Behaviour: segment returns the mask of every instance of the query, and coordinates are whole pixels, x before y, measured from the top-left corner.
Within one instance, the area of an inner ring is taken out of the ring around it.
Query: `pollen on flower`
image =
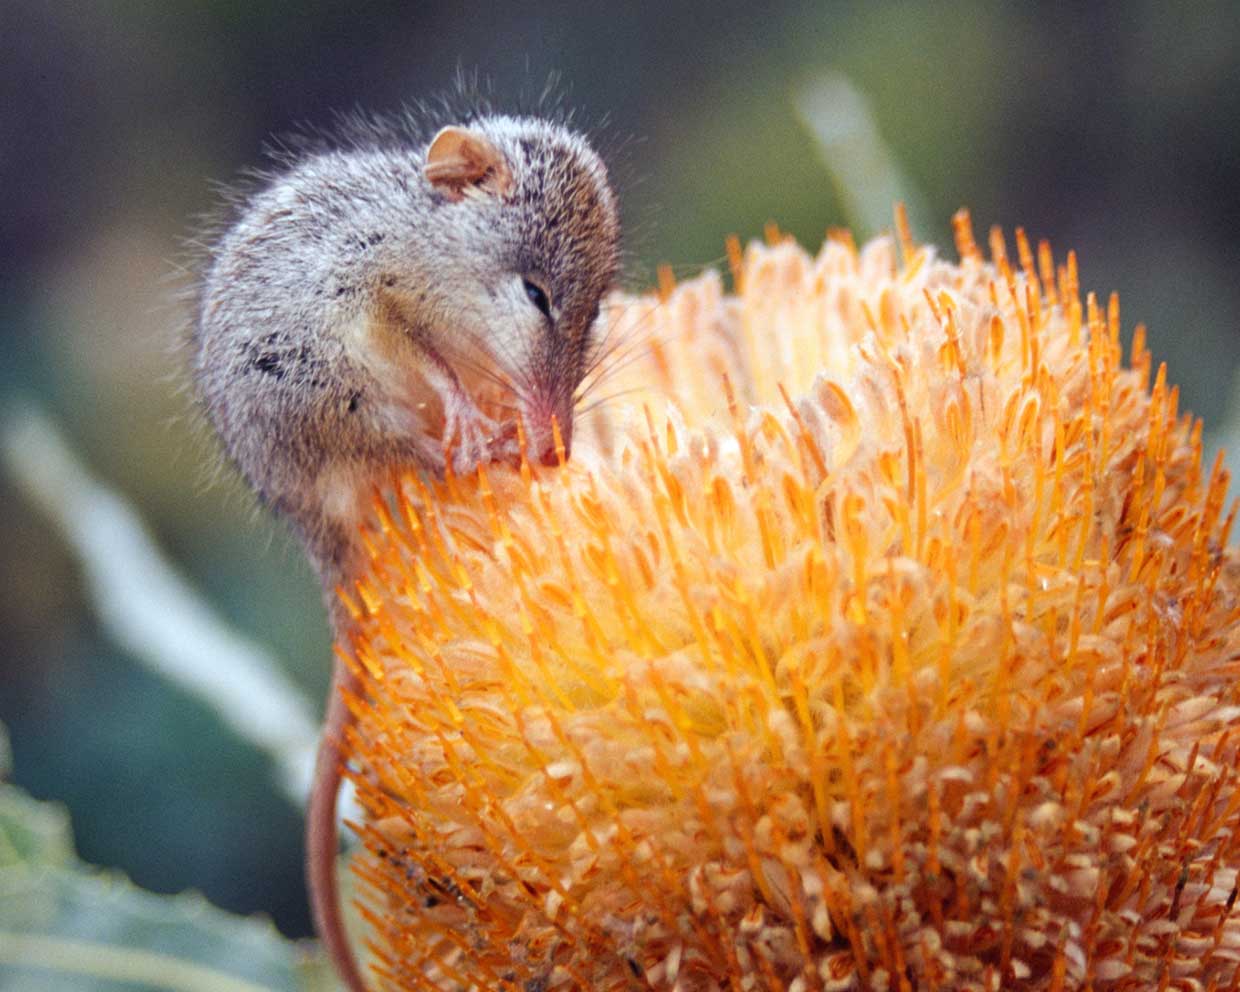
[[[1220,462],[1203,472],[1201,432],[1135,333],[1128,363],[1122,361],[1118,303],[1080,296],[1076,260],[991,230],[987,262],[961,214],[954,265],[914,241],[900,216],[895,236],[862,246],[833,235],[815,258],[771,229],[766,244],[728,245],[734,293],[713,273],[614,305],[611,334],[642,348],[608,385],[627,399],[579,425],[571,463],[560,469],[490,470],[433,484],[409,476],[377,506],[369,571],[349,593],[359,632],[342,650],[364,687],[350,744],[366,849],[355,859],[376,974],[391,990],[1221,989],[1240,987],[1240,631],[1239,568],[1227,546],[1226,475]]]

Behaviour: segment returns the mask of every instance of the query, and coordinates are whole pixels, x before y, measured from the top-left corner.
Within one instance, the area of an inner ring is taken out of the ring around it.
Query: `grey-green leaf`
[[[0,992],[154,992],[298,992],[327,988],[324,962],[313,944],[292,942],[282,937],[268,920],[237,917],[214,908],[198,895],[162,896],[140,890],[121,875],[88,867],[74,858],[67,816],[59,806],[34,801],[14,787],[0,784]]]

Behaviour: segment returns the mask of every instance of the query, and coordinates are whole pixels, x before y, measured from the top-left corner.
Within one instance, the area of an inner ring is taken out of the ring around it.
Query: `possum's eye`
[[[541,287],[528,279],[523,279],[523,286],[526,294],[529,299],[542,314],[549,320],[551,320],[550,303],[546,293]]]

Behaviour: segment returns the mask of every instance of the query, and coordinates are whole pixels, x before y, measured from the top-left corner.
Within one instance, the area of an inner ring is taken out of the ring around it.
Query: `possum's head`
[[[476,351],[464,357],[455,373],[468,383],[471,367],[479,365],[503,378],[526,423],[532,457],[554,461],[551,421],[555,417],[566,446],[570,443],[575,396],[598,348],[595,326],[601,300],[615,280],[619,259],[620,225],[615,198],[603,162],[581,136],[546,120],[497,116],[439,130],[425,150],[422,174],[432,190],[434,229],[441,240],[432,249],[445,257],[445,289],[472,318],[467,334]],[[472,385],[483,394],[495,387],[480,375]]]
[[[618,269],[620,225],[606,169],[584,139],[559,125],[538,119],[484,116],[426,137],[376,126],[358,140],[298,159],[243,199],[234,221],[214,239],[201,288],[194,340],[195,379],[200,398],[227,451],[266,503],[295,521],[316,561],[336,566],[345,559],[375,481],[402,467],[442,475],[448,454],[457,473],[487,461],[513,459],[517,421],[524,421],[529,458],[549,464],[557,460],[552,420],[569,446],[579,388],[598,352],[595,318]]]

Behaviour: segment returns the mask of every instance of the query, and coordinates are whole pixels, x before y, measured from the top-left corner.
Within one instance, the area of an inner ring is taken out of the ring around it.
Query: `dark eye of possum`
[[[523,285],[527,296],[548,321],[551,317],[550,310],[550,304],[547,296],[543,289],[536,284],[525,278]]]

